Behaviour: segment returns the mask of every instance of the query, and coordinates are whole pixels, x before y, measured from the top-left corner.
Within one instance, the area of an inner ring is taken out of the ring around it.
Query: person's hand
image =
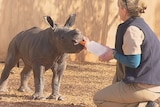
[[[107,62],[114,58],[114,54],[113,56],[114,50],[108,47],[108,48],[107,52],[106,52],[100,56],[99,55],[99,60],[104,62],[107,61]]]

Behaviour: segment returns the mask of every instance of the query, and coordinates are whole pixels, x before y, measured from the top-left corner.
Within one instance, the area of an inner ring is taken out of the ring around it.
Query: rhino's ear
[[[44,16],[44,20],[45,20],[47,24],[49,24],[52,29],[56,28],[55,27],[55,25],[51,17],[49,16]]]
[[[71,14],[67,20],[64,26],[66,27],[70,27],[74,25],[76,17],[76,14]]]

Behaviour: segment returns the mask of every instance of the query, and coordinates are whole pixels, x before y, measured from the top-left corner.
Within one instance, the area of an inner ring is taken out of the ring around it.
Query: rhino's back
[[[23,43],[27,44],[26,43],[25,41],[29,41],[28,42],[34,39],[35,37],[36,39],[36,35],[40,35],[38,34],[43,30],[37,27],[33,27],[33,28],[23,31],[19,33],[14,37],[12,41],[15,41],[20,47],[21,43],[23,44]],[[24,42],[22,42],[22,41],[23,41]]]
[[[43,57],[41,56],[45,56],[44,54],[48,51],[50,51],[51,50],[49,42],[49,37],[47,33],[47,31],[45,31],[39,28],[35,27],[32,28],[25,31],[20,32],[14,39],[13,41],[16,43],[20,56],[25,60],[26,58],[26,60],[30,60],[30,61],[34,59],[32,58],[38,58],[36,59]]]

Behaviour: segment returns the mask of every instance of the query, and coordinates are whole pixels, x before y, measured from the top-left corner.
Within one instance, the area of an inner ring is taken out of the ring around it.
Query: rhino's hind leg
[[[31,69],[33,69],[29,66],[27,66],[25,65],[21,73],[21,84],[18,90],[18,91],[23,92],[32,92],[32,91],[28,86],[28,81],[31,73]]]
[[[5,66],[3,71],[2,72],[0,82],[0,92],[7,92],[8,91],[7,86],[8,81],[9,71],[12,69],[9,69],[9,68]]]
[[[7,56],[7,59],[5,63],[5,66],[2,72],[0,80],[0,91],[3,92],[8,91],[7,88],[8,78],[11,70],[17,63],[19,59],[17,56],[10,54]]]

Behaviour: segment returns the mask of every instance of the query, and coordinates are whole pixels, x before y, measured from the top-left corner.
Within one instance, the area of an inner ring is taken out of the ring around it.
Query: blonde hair
[[[127,9],[130,16],[139,16],[143,13],[145,13],[146,8],[147,10],[147,5],[145,0],[121,0],[121,5],[122,7]]]

